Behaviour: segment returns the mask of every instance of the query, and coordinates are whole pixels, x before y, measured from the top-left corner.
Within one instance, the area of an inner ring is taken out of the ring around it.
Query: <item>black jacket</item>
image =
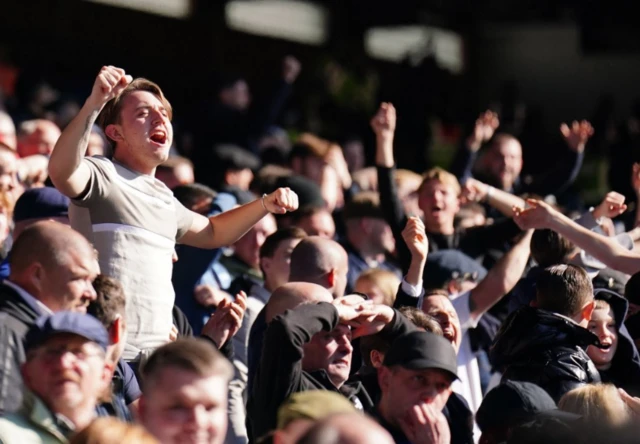
[[[247,407],[247,411],[250,422],[248,429],[251,443],[276,427],[278,408],[291,394],[309,390],[330,390],[338,392],[349,398],[356,406],[368,411],[373,411],[373,404],[363,385],[358,381],[348,381],[339,390],[332,384],[324,370],[309,373],[302,369],[303,348],[317,332],[333,330],[338,324],[339,320],[337,311],[333,305],[328,303],[319,303],[300,306],[274,318],[269,324],[265,333],[260,363],[257,369]],[[383,331],[393,338],[414,329],[413,324],[397,311],[393,320]]]
[[[40,310],[35,304],[31,304],[19,295],[15,290],[4,284],[0,284],[0,414],[18,409],[22,402],[22,378],[20,372],[20,365],[25,362],[26,358],[24,347],[24,338],[27,332],[41,314]]]
[[[584,350],[590,345],[599,343],[596,336],[567,318],[554,313],[529,307],[524,307],[509,316],[498,333],[491,350],[492,363],[503,372],[503,380],[517,380],[531,382],[544,388],[556,402],[567,392],[584,384],[600,382],[600,375]]]

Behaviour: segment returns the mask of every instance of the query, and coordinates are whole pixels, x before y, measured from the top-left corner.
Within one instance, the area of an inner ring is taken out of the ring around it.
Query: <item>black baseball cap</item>
[[[48,316],[44,316],[37,319],[35,323],[29,330],[25,338],[25,351],[31,350],[39,346],[57,334],[73,334],[84,338],[100,346],[105,352],[109,344],[109,339],[108,334],[101,322],[91,315],[72,312],[64,311]]]
[[[457,358],[456,353],[452,345],[443,337],[429,332],[419,331],[415,331],[400,336],[393,341],[390,349],[385,356],[384,362],[384,366],[388,367],[397,366],[412,370],[435,369],[440,369],[450,374],[454,380],[458,379],[457,372]]]
[[[472,280],[477,282],[483,279],[487,274],[487,270],[479,263],[467,255],[457,250],[450,249],[446,249],[430,253],[427,258],[423,276],[423,284],[425,289],[443,289],[448,282],[454,279]]]
[[[547,392],[537,385],[529,382],[507,380],[488,392],[484,398],[476,414],[476,422],[483,432],[496,428],[512,427],[528,421],[543,417],[555,418],[565,422],[570,422],[579,419],[579,415],[559,410],[555,402]]]

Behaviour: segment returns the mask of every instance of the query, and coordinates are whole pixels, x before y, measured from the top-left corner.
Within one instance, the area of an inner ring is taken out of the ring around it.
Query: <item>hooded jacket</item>
[[[636,396],[640,395],[640,357],[637,349],[632,339],[623,322],[626,317],[628,309],[628,301],[623,297],[613,291],[606,289],[595,289],[594,294],[596,299],[600,299],[608,302],[614,314],[616,326],[618,334],[618,346],[609,369],[600,372],[603,382],[609,382],[619,387]]]
[[[524,307],[509,316],[498,333],[491,350],[492,361],[503,373],[503,380],[517,380],[531,382],[544,388],[556,402],[567,392],[584,384],[600,382],[600,375],[585,351],[589,345],[599,344],[597,336],[562,315],[530,307]]]

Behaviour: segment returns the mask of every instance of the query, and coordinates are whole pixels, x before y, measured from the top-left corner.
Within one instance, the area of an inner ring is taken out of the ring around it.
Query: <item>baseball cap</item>
[[[56,189],[52,187],[42,187],[40,188],[33,188],[25,191],[17,200],[14,209],[14,221],[18,222],[31,219],[46,219],[56,217],[68,217],[69,198],[65,196]]]
[[[292,394],[279,408],[277,415],[277,428],[282,429],[295,420],[302,419],[319,420],[334,414],[353,413],[358,412],[354,405],[345,397],[338,393],[326,390],[311,390]]]
[[[393,341],[390,349],[385,356],[384,363],[385,367],[398,366],[413,370],[432,369],[439,369],[449,373],[453,379],[458,379],[457,372],[457,358],[456,353],[449,341],[442,337],[429,332],[421,331],[415,331],[400,336]]]
[[[542,417],[552,417],[567,422],[577,420],[581,416],[559,410],[555,402],[547,392],[537,385],[529,382],[507,380],[488,392],[484,398],[476,414],[476,421],[482,432],[498,427],[511,427],[527,421]]]
[[[487,274],[487,270],[480,264],[467,255],[457,250],[449,249],[432,252],[428,255],[424,272],[423,280],[425,289],[442,289],[451,279],[460,279],[476,281],[482,280]]]
[[[40,317],[29,330],[25,338],[25,350],[28,351],[41,345],[56,334],[73,334],[84,338],[100,346],[105,352],[109,344],[109,339],[108,334],[102,323],[92,316],[87,314],[64,311],[48,316]]]

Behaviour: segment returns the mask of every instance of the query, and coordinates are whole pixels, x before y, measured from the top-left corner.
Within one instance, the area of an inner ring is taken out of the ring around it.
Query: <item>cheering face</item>
[[[147,91],[133,91],[124,97],[120,118],[120,123],[108,126],[107,133],[118,143],[117,158],[122,159],[126,156],[133,161],[133,166],[155,167],[165,161],[168,157],[173,138],[173,128],[169,116],[169,112],[159,98]]]
[[[453,227],[453,222],[455,215],[460,209],[459,199],[453,187],[434,179],[424,183],[419,192],[418,204],[424,216],[425,225],[428,231],[432,231],[439,232],[441,228]]]
[[[422,308],[423,312],[435,318],[440,325],[443,331],[443,335],[452,345],[457,353],[460,347],[462,336],[461,328],[458,316],[456,311],[449,299],[443,295],[432,295],[424,298]]]
[[[140,415],[143,425],[164,444],[220,444],[224,442],[227,426],[227,397],[228,385],[226,379],[215,375],[204,377],[190,371],[169,367],[162,371],[150,385],[146,387],[140,403]]]
[[[600,347],[590,346],[587,349],[587,353],[595,365],[598,370],[605,370],[609,369],[616,352],[618,343],[618,335],[614,315],[611,309],[597,309],[593,311],[591,319],[588,324],[588,330],[597,335],[601,345]]]
[[[338,388],[349,378],[353,348],[351,344],[351,332],[349,327],[344,325],[338,325],[333,331],[329,332],[324,331],[314,335],[311,341],[305,345],[304,350],[303,365],[303,369],[310,372],[324,369],[335,386]]]
[[[486,164],[489,174],[500,183],[503,189],[508,191],[512,188],[513,184],[522,171],[522,149],[519,142],[513,138],[496,142],[489,150],[486,155]]]

